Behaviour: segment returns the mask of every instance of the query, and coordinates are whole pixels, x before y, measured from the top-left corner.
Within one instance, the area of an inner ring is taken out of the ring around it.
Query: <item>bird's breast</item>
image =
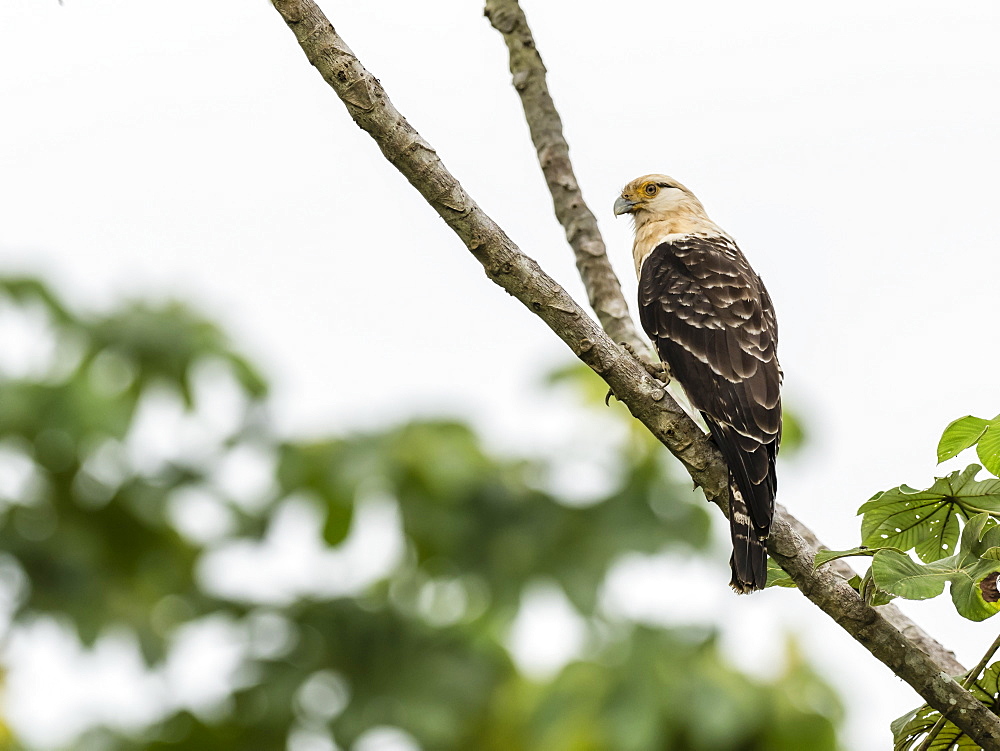
[[[647,220],[636,224],[633,257],[637,278],[640,277],[642,264],[654,249],[664,243],[678,243],[692,236],[716,236],[729,237],[719,227],[709,220],[694,216],[685,215],[673,217]]]

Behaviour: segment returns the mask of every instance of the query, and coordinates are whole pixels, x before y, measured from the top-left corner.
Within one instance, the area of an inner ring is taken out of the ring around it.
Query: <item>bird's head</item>
[[[649,219],[662,219],[676,217],[688,214],[707,218],[700,202],[687,188],[672,178],[661,174],[650,174],[635,179],[626,185],[614,205],[614,215],[631,214],[638,225]]]

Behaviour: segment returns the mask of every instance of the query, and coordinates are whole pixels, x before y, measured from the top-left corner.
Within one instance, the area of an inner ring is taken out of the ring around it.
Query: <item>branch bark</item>
[[[618,279],[607,257],[606,247],[595,216],[584,200],[569,157],[569,146],[563,134],[562,122],[547,88],[546,70],[522,11],[516,2],[487,0],[484,13],[494,28],[502,34],[508,49],[513,86],[520,97],[533,144],[553,202],[555,213],[574,252],[577,266],[588,293],[589,302],[604,330],[616,342],[628,344],[651,364],[655,363],[646,340],[636,330]]]
[[[395,108],[380,84],[361,64],[312,0],[271,0],[311,62],[338,95],[357,124],[372,136],[389,162],[401,172],[455,232],[493,280],[543,320],[581,360],[601,376],[627,407],[682,463],[709,499],[720,503],[727,491],[727,470],[719,452],[638,361],[610,339],[593,319],[483,212],[442,163],[436,153]],[[950,711],[954,721],[985,749],[1000,749],[1000,719],[944,672],[951,666],[938,663],[900,632],[886,616],[886,607],[875,609],[867,606],[850,586],[828,566],[815,571],[812,564],[816,546],[803,538],[784,509],[780,509],[771,537],[774,557],[795,581],[799,589],[923,697],[932,707]]]

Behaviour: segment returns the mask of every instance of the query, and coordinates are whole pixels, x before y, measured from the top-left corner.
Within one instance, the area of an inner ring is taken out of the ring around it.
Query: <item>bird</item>
[[[667,378],[679,384],[693,408],[701,414],[729,469],[732,589],[745,594],[764,588],[767,576],[767,539],[772,525],[777,484],[775,464],[782,432],[781,385],[783,376],[777,355],[778,330],[773,304],[765,286],[731,236],[710,219],[701,203],[688,188],[665,174],[649,174],[628,182],[614,204],[614,214],[632,216],[634,233],[633,255],[638,281],[639,319],[668,373]]]

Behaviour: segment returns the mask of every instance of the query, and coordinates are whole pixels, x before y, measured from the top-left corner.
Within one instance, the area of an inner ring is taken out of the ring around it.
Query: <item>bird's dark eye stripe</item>
[[[662,183],[657,183],[658,186],[662,188],[669,188],[674,187],[669,184],[660,182]]]

